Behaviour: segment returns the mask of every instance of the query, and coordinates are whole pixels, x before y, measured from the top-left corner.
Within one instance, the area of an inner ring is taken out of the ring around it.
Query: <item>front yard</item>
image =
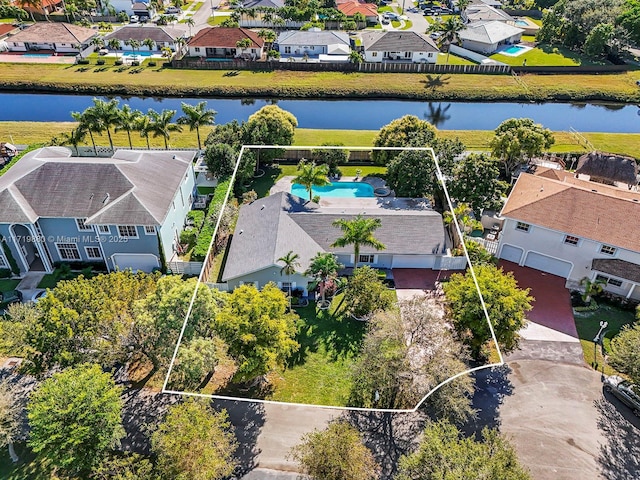
[[[633,312],[620,309],[603,303],[596,311],[590,312],[574,312],[576,326],[583,350],[585,361],[589,365],[594,366],[594,344],[593,340],[597,334],[600,328],[600,321],[607,321],[608,325],[604,333],[604,349],[607,354],[610,350],[611,339],[617,335],[624,326],[633,324],[635,319]],[[595,364],[598,370],[602,371],[604,364],[604,372],[606,375],[619,374],[616,370],[604,362],[600,346],[598,344],[596,351]]]

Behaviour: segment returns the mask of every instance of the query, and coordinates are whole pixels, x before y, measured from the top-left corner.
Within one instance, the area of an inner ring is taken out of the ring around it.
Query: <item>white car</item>
[[[132,15],[130,18],[130,23],[138,23],[139,21],[139,17],[136,15]]]

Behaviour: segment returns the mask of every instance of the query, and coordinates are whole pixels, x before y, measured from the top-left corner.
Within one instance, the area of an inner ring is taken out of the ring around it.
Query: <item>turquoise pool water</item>
[[[511,46],[502,51],[505,53],[512,55],[516,55],[520,53],[524,50],[525,50],[525,47],[519,46]]]
[[[321,197],[348,198],[371,197],[375,197],[373,186],[363,182],[333,182],[328,185],[323,187],[312,187],[313,196],[318,195]],[[300,197],[308,199],[309,198],[309,194],[306,188],[299,184],[292,184],[291,193]]]
[[[522,26],[527,26],[529,25],[528,22],[527,22],[523,20],[516,20],[515,23],[515,25]]]
[[[124,51],[123,56],[128,57],[138,56],[143,57],[150,57],[154,54],[153,53],[148,51],[138,51],[136,52],[125,52]]]
[[[22,55],[25,57],[43,58],[47,58],[52,56],[52,54],[46,54],[30,53],[26,53]]]

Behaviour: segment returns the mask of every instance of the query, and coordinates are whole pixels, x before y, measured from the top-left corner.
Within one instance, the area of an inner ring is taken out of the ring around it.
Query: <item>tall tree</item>
[[[178,124],[184,125],[188,126],[190,131],[195,130],[197,134],[198,146],[200,151],[202,147],[200,136],[200,127],[213,124],[215,119],[217,112],[211,109],[207,109],[207,101],[203,101],[194,106],[183,102],[182,102],[181,107],[184,115],[178,118]]]
[[[426,428],[417,450],[413,453],[401,457],[399,464],[399,472],[395,480],[439,480],[443,479],[476,480],[480,478],[508,480],[530,480],[530,476],[526,469],[519,463],[515,449],[497,430],[485,428],[482,432],[482,440],[478,441],[471,437],[463,437],[460,431],[453,425],[445,421],[432,423]]]
[[[315,162],[309,162],[303,159],[298,163],[298,174],[291,182],[305,186],[305,187],[309,194],[309,201],[312,201],[313,197],[313,186],[320,187],[330,184],[330,183],[327,177],[329,170],[329,165],[316,165]]]
[[[240,55],[238,56],[243,57],[244,55],[244,50],[250,48],[252,44],[252,41],[248,38],[244,38],[239,40],[236,42],[236,49],[237,47],[240,51]]]
[[[213,338],[197,337],[182,343],[179,348],[173,368],[171,372],[170,381],[171,389],[183,391],[191,391],[204,387],[217,366],[222,363],[229,360],[227,354],[228,347],[222,340],[214,336]]]
[[[15,394],[4,383],[0,383],[0,448],[8,447],[10,458],[14,464],[19,460],[14,448],[14,443],[17,439],[19,433],[21,409],[16,400]]]
[[[34,452],[44,457],[53,465],[74,476],[87,472],[103,458],[108,451],[117,446],[125,433],[121,421],[122,409],[121,388],[117,386],[109,374],[103,372],[98,365],[85,364],[56,374],[44,381],[32,395],[27,407],[29,423],[31,428],[29,443]]]
[[[219,179],[228,177],[232,175],[234,170],[238,155],[238,151],[230,145],[226,143],[216,143],[207,145],[204,156],[209,173]]]
[[[126,131],[130,148],[133,148],[132,144],[131,135],[131,131],[136,130],[140,120],[139,120],[142,114],[139,110],[132,110],[128,104],[125,104],[121,109],[119,113],[119,117],[115,129],[116,132],[121,131]]]
[[[142,40],[141,45],[147,47],[150,52],[152,52],[156,44],[155,41],[150,38],[146,38]]]
[[[404,150],[393,159],[389,164],[387,174],[387,183],[395,192],[398,197],[420,198],[434,195],[434,179],[436,179],[436,170],[432,155],[429,151]]]
[[[496,129],[494,138],[490,142],[493,155],[502,161],[503,169],[506,176],[509,177],[520,163],[542,153],[553,145],[555,140],[552,132],[548,129],[528,118],[514,118],[503,121]]]
[[[374,140],[374,147],[398,147],[398,150],[376,150],[372,152],[372,160],[376,163],[382,165],[386,165],[401,152],[404,147],[423,147],[430,146],[436,137],[436,129],[428,122],[413,115],[406,115],[402,117],[394,120],[380,129]]]
[[[499,160],[484,154],[470,154],[462,159],[454,168],[453,177],[448,186],[449,192],[453,198],[470,206],[474,213],[476,219],[480,219],[482,211],[486,209],[500,210],[502,203],[502,197],[508,189],[508,183],[499,180],[500,169]]]
[[[346,164],[349,160],[350,152],[345,148],[320,148],[312,150],[312,159],[318,164],[326,164],[329,168],[329,174],[337,174],[340,172],[339,165]],[[344,145],[338,143],[334,144],[324,143],[323,146],[337,146],[341,147]]]
[[[280,257],[277,261],[281,263],[282,267],[280,270],[280,275],[287,275],[288,279],[289,289],[289,305],[291,308],[291,303],[292,288],[290,276],[296,273],[296,269],[301,266],[300,262],[300,258],[299,254],[289,251],[284,256]]]
[[[368,266],[365,266],[354,269],[353,274],[350,278],[344,291],[344,303],[346,306],[346,313],[358,319],[368,319],[372,313],[381,310],[386,310],[392,306],[394,302],[393,296],[389,290],[378,276],[377,271]]]
[[[244,130],[244,143],[258,145],[292,145],[295,133],[295,129],[298,124],[297,120],[294,115],[280,108],[276,105],[266,105],[249,117]],[[270,161],[278,157],[281,153],[281,149],[262,149],[258,151],[259,156],[255,169],[259,169],[260,160]]]
[[[321,305],[326,306],[325,294],[327,282],[336,278],[339,269],[344,267],[339,263],[337,258],[333,253],[325,252],[327,253],[319,252],[311,259],[309,267],[305,273],[305,275],[310,275],[317,281],[321,297]]]
[[[304,473],[314,479],[331,480],[374,480],[379,478],[379,467],[375,461],[372,453],[365,445],[362,437],[358,430],[343,420],[330,423],[326,430],[320,431],[316,430],[303,436],[301,443],[293,447],[290,452],[291,457],[302,467]]]
[[[440,49],[447,48],[446,64],[448,64],[451,44],[458,42],[460,41],[459,34],[465,27],[464,25],[458,16],[450,16],[444,21],[439,21],[432,24],[429,28],[429,32],[437,32],[442,34],[438,39],[438,45]]]
[[[139,133],[141,137],[145,139],[148,150],[150,150],[149,136],[152,132],[151,126],[152,126],[150,115],[150,112],[146,115],[141,115],[136,123],[136,129]]]
[[[119,115],[118,100],[114,99],[107,102],[100,99],[94,98],[93,101],[93,106],[84,111],[96,124],[100,125],[103,130],[107,132],[108,137],[111,150],[113,150],[113,143],[111,133],[111,129],[118,123]]]
[[[175,480],[217,480],[229,477],[232,474],[237,462],[232,456],[237,446],[226,411],[215,412],[201,400],[189,399],[170,408],[165,418],[151,437],[152,448],[157,457],[160,470]]]
[[[640,323],[636,322],[633,326],[625,326],[619,334],[615,336],[611,342],[611,346],[610,363],[620,371],[630,376],[635,383],[640,385]]]
[[[121,50],[121,43],[119,39],[115,38],[111,38],[107,43],[108,48],[114,51],[116,55],[116,61],[118,58],[118,50]]]
[[[101,126],[92,115],[85,110],[85,111],[81,113],[77,112],[72,112],[71,115],[74,120],[78,122],[77,128],[79,137],[81,136],[80,132],[84,132],[89,133],[95,156],[97,156],[97,149],[94,138],[93,133],[100,133],[104,131]]]
[[[225,305],[215,318],[216,330],[229,346],[229,353],[239,366],[235,376],[236,380],[245,381],[254,379],[269,372],[282,365],[300,346],[295,340],[297,329],[296,324],[297,314],[287,311],[288,302],[286,296],[273,283],[269,283],[260,292],[254,286],[244,285],[235,289],[229,296]]]
[[[182,130],[181,126],[170,122],[176,113],[176,111],[166,109],[159,113],[150,109],[148,113],[150,120],[150,132],[152,132],[154,138],[161,137],[163,138],[166,150],[168,150],[168,142],[171,136],[171,132],[181,132]]]
[[[354,218],[349,220],[339,219],[333,222],[333,226],[342,229],[343,235],[335,240],[330,247],[345,247],[349,245],[353,245],[354,251],[354,269],[358,266],[361,245],[371,247],[378,251],[386,248],[384,244],[375,238],[374,233],[382,224],[380,219],[364,217],[359,215]]]
[[[528,295],[530,289],[520,289],[512,274],[492,265],[478,265],[474,267],[476,279],[483,297],[496,338],[502,351],[507,353],[517,348],[519,337],[518,333],[526,324],[526,312],[530,311],[533,298]],[[470,271],[465,274],[454,274],[443,287],[454,325],[461,339],[469,346],[476,357],[480,356],[483,348],[491,338],[490,328],[481,304],[473,276]]]

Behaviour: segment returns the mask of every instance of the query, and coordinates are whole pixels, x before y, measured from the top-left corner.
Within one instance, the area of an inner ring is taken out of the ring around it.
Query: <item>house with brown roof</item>
[[[567,172],[555,172],[551,176],[545,169],[542,175],[524,173],[519,176],[501,213],[505,220],[499,240],[498,255],[502,259],[565,278],[567,288],[577,288],[581,279],[602,280],[606,285],[605,289],[623,297],[640,300],[640,241],[636,219],[640,218],[640,192],[633,190],[587,181]]]
[[[351,17],[357,13],[359,13],[363,15],[368,23],[377,23],[378,19],[378,14],[377,5],[373,3],[366,3],[355,0],[337,3],[336,7],[340,12],[344,13],[347,17]]]
[[[263,57],[265,41],[257,35],[254,31],[244,28],[207,27],[201,30],[188,42],[188,55],[192,57],[213,58],[242,58],[254,60],[258,60]],[[238,47],[238,42],[248,40],[250,44],[246,47]]]
[[[620,186],[626,186],[630,188],[638,185],[640,170],[635,158],[595,151],[594,151],[583,155],[579,158],[576,173],[579,176],[584,176],[589,180],[596,182]]]
[[[22,52],[46,50],[59,54],[66,54],[73,53],[78,54],[80,50],[83,56],[91,52],[93,48],[90,43],[93,38],[98,35],[97,30],[67,23],[45,22],[38,22],[14,35],[6,41],[8,50],[14,52]]]

